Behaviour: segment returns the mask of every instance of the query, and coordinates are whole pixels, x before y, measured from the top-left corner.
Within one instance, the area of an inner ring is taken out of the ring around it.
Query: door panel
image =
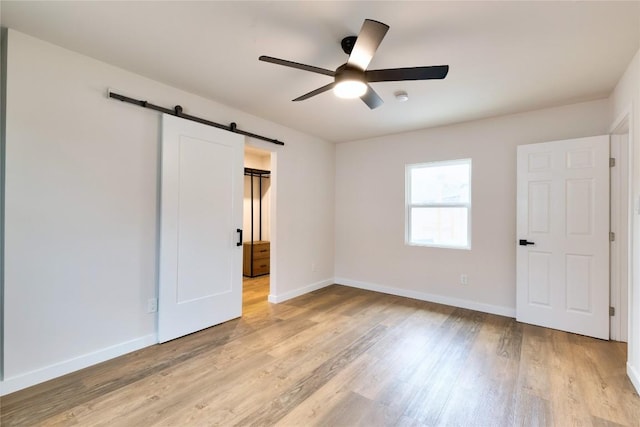
[[[567,236],[593,236],[593,224],[592,224],[594,205],[594,187],[592,179],[579,179],[575,180],[566,180],[566,214]]]
[[[177,302],[181,303],[206,298],[229,291],[231,287],[230,272],[226,266],[230,264],[232,255],[226,246],[207,244],[210,242],[226,240],[228,231],[234,227],[229,216],[219,206],[231,206],[232,200],[231,192],[223,187],[230,184],[231,166],[228,162],[217,169],[209,167],[216,164],[216,159],[225,156],[227,147],[212,143],[207,143],[181,135],[179,142],[179,199],[177,267],[178,272],[177,283]],[[209,278],[218,276],[220,280],[213,281]]]
[[[530,209],[529,214],[530,221],[529,226],[529,233],[532,234],[548,233],[550,229],[551,218],[550,217],[550,195],[551,191],[550,186],[550,182],[530,182],[529,185],[529,201],[528,201]],[[535,206],[535,210],[531,209]]]
[[[592,256],[579,255],[573,254],[566,254],[566,263],[567,309],[573,311],[579,311],[585,313],[591,313],[592,309],[591,305],[592,283],[591,279],[593,274],[591,264]]]
[[[605,339],[609,339],[609,142],[608,135],[570,140],[518,146],[517,238],[535,243],[527,246],[517,245],[517,320],[524,322]]]
[[[541,252],[529,251],[528,256],[528,265],[529,269],[528,280],[528,298],[529,304],[550,307],[550,299],[550,254]]]
[[[243,137],[231,133],[171,116],[165,115],[163,119],[159,297],[158,328],[159,342],[164,342],[231,319],[241,315],[241,247],[235,246],[239,238],[237,230],[242,224]]]

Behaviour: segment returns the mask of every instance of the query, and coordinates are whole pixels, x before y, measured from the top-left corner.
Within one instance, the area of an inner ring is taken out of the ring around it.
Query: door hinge
[[[609,166],[611,167],[615,167],[616,163],[616,159],[614,158],[610,158],[609,161]]]
[[[610,242],[614,242],[615,240],[615,234],[614,232],[610,232],[609,235]]]
[[[611,316],[615,316],[615,307],[611,306],[609,308],[609,315]]]

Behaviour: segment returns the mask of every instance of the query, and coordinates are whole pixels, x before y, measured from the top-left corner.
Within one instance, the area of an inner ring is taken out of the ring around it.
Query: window
[[[406,165],[406,233],[405,242],[410,245],[428,246],[467,249],[471,248],[470,234],[471,202],[471,159],[456,160],[419,164]]]

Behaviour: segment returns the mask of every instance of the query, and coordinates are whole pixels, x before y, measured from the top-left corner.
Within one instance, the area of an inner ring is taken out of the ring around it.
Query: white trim
[[[619,131],[620,126],[622,125],[624,121],[629,119],[629,122],[631,118],[632,108],[632,103],[629,103],[621,112],[616,118],[610,128],[608,133],[613,134]],[[629,132],[630,130],[630,122],[629,124]]]
[[[0,396],[8,394],[49,380],[120,356],[158,343],[156,334],[151,334],[99,350],[42,368],[16,376],[4,379],[0,384]]]
[[[611,320],[611,339],[628,341],[630,352],[634,346],[632,339],[633,328],[631,324],[633,313],[637,308],[633,307],[632,290],[634,283],[634,262],[632,256],[634,241],[633,229],[634,225],[634,218],[636,214],[635,185],[633,181],[633,155],[635,149],[634,120],[633,114],[634,106],[632,101],[625,106],[613,121],[609,129],[609,133],[613,146],[614,136],[626,134],[627,151],[623,153],[626,158],[626,178],[627,188],[626,200],[621,199],[620,209],[627,208],[627,220],[625,224],[619,224],[622,226],[621,233],[626,231],[626,248],[619,248],[621,255],[626,256],[626,281],[610,282],[611,291],[617,298],[612,297],[611,305],[616,308],[616,315]],[[621,211],[616,214],[622,215]],[[628,359],[633,355],[629,354]]]
[[[610,134],[610,157],[616,158],[616,166],[610,169],[610,230],[615,233],[615,241],[610,243],[610,306],[615,307],[615,315],[610,317],[610,339],[624,342],[628,341],[628,324],[629,280],[630,276],[629,271],[630,252],[629,247],[629,224],[633,214],[631,207],[629,164],[631,159],[629,142],[628,117],[624,116],[617,126],[615,132]],[[617,133],[623,126],[627,128],[626,133]]]
[[[627,170],[628,174],[628,205],[629,209],[627,225],[628,238],[627,245],[627,290],[627,337],[628,341],[627,360],[627,375],[638,393],[640,393],[640,373],[631,365],[630,361],[639,359],[638,354],[639,345],[636,341],[637,334],[636,326],[631,323],[638,315],[637,311],[639,309],[635,295],[638,291],[637,286],[638,282],[634,251],[637,247],[637,242],[635,226],[636,216],[640,212],[640,208],[637,204],[637,184],[633,181],[634,175],[634,158],[638,143],[635,133],[634,101],[632,100],[617,116],[608,130],[610,135],[618,133],[623,129],[627,130],[628,156]]]
[[[638,393],[640,393],[640,374],[628,361],[627,364],[627,374],[630,380]]]
[[[268,299],[269,303],[281,303],[288,300],[305,294],[325,287],[330,285],[334,283],[334,279],[327,279],[320,281],[298,289],[291,291],[285,293],[280,295],[269,294]]]
[[[391,287],[383,285],[358,281],[346,278],[335,277],[335,283],[362,289],[409,298],[462,308],[514,318],[516,314],[515,308],[500,306],[462,299],[455,298],[439,295]]]

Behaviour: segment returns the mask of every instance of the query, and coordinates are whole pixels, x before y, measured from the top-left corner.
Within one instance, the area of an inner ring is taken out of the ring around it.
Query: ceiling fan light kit
[[[335,78],[335,84],[333,88],[334,94],[338,97],[348,99],[358,98],[364,95],[367,90],[367,84],[365,83],[364,74],[361,70],[344,66],[346,67],[341,67],[337,70]]]
[[[345,99],[349,99],[358,98],[365,94],[367,90],[367,86],[364,82],[357,80],[343,80],[335,85],[333,89],[334,93],[337,97]]]
[[[345,53],[349,55],[348,61],[333,71],[322,68],[267,56],[260,56],[258,60],[325,75],[335,78],[333,82],[294,99],[293,101],[302,101],[329,90],[333,89],[335,95],[342,98],[354,98],[359,97],[371,110],[383,105],[383,100],[369,84],[373,82],[444,79],[448,72],[448,65],[371,70],[367,68],[389,28],[386,24],[366,18],[358,36],[350,36],[343,39],[341,44]],[[404,92],[403,96],[395,95],[397,100],[402,101],[408,100],[408,95]]]

